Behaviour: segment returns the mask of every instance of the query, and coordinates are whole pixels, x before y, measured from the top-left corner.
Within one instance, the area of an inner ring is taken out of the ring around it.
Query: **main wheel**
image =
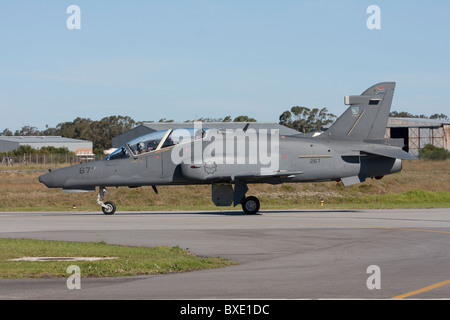
[[[242,202],[242,207],[243,211],[247,214],[255,214],[259,211],[260,207],[260,203],[258,199],[257,198],[253,196],[248,196],[250,197],[246,197]]]
[[[116,209],[116,205],[111,201],[107,201],[103,204],[105,204],[105,207],[102,206],[102,210],[105,215],[111,215],[115,213]]]

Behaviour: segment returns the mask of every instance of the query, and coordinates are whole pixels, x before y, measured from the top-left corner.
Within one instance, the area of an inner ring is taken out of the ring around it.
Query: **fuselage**
[[[355,142],[345,141],[330,141],[314,138],[307,138],[300,136],[278,136],[277,140],[264,137],[269,141],[264,149],[260,135],[236,134],[232,145],[219,135],[212,139],[200,139],[135,155],[128,144],[128,156],[105,160],[83,163],[68,167],[54,170],[40,177],[39,181],[51,188],[75,189],[91,191],[97,186],[107,187],[120,186],[135,187],[153,185],[169,185],[225,183],[233,183],[237,179],[245,177],[247,183],[274,183],[323,181],[340,180],[347,177],[362,177],[361,181],[369,177],[381,177],[401,170],[401,160],[393,158],[354,151]],[[202,153],[196,155],[195,151]],[[251,147],[256,144],[256,148]]]

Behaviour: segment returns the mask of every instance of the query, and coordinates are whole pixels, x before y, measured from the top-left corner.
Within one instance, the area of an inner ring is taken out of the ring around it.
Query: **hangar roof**
[[[439,127],[443,125],[450,125],[450,121],[446,120],[442,120],[423,118],[411,118],[389,117],[387,125],[387,127]]]
[[[43,143],[41,142],[50,143],[71,143],[90,142],[90,141],[75,139],[67,138],[59,136],[0,136],[0,140],[13,142],[20,143]]]

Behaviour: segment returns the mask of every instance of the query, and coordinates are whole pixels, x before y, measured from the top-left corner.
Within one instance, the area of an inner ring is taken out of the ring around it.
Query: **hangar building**
[[[444,148],[450,151],[450,121],[446,120],[439,120],[423,118],[403,118],[389,117],[385,137],[388,138],[403,138],[405,142],[404,150],[415,156],[418,156],[419,152],[426,144],[431,144],[439,148]]]
[[[23,145],[30,146],[35,149],[39,150],[43,147],[47,147],[51,146],[57,148],[66,147],[69,151],[74,152],[76,156],[84,159],[88,159],[93,158],[93,143],[90,141],[74,139],[67,138],[59,136],[0,136],[0,152],[7,152],[15,150]]]

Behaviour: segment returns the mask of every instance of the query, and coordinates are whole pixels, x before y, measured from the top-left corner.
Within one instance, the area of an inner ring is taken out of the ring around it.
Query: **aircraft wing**
[[[394,147],[386,145],[369,145],[367,146],[363,146],[356,149],[351,150],[354,151],[358,151],[383,156],[396,159],[409,160],[416,160],[417,158],[410,154],[397,147]]]
[[[303,171],[293,171],[281,170],[274,172],[267,172],[269,167],[265,173],[264,169],[257,166],[250,166],[236,167],[236,165],[220,165],[206,162],[198,165],[184,164],[180,164],[182,176],[187,180],[200,181],[207,181],[211,182],[218,181],[234,181],[238,180],[242,182],[261,182],[276,179],[287,179],[294,178],[294,177],[303,173]]]

